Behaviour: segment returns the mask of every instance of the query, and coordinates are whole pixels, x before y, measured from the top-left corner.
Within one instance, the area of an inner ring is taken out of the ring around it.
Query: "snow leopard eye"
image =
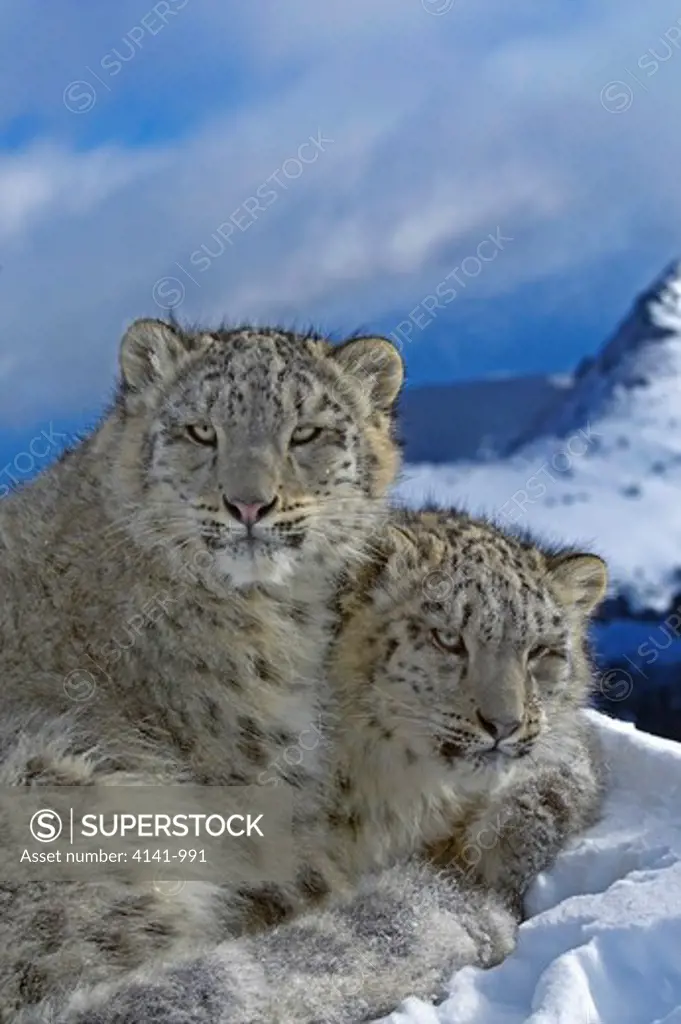
[[[291,445],[302,445],[307,444],[317,439],[322,434],[322,428],[312,425],[303,425],[296,428],[291,435]]]
[[[191,424],[186,426],[187,435],[196,443],[201,445],[215,447],[217,440],[216,430],[209,424]]]
[[[431,631],[431,638],[436,647],[445,652],[459,656],[464,656],[468,653],[464,640],[458,633],[451,631],[438,630],[434,628]]]

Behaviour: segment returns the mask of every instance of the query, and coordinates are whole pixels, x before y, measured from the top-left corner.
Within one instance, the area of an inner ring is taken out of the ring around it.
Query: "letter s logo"
[[[50,809],[41,809],[32,816],[29,827],[32,835],[38,842],[51,842],[57,839],[61,833],[63,826],[62,820],[57,812]]]

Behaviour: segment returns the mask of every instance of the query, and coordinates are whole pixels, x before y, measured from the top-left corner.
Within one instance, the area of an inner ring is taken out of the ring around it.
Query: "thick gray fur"
[[[308,742],[323,700],[323,667],[333,619],[327,605],[341,569],[362,555],[366,540],[385,514],[382,499],[399,463],[392,435],[391,407],[401,382],[401,360],[389,342],[358,338],[336,347],[319,338],[271,330],[184,331],[157,321],[139,321],[127,331],[121,347],[121,379],[115,402],[96,430],[35,480],[0,502],[0,786],[160,784],[253,785],[284,781],[306,793],[302,817],[314,815],[315,796],[324,774],[323,744]],[[112,982],[149,960],[182,955],[266,924],[270,913],[283,917],[307,896],[304,883],[275,906],[240,890],[236,879],[225,878],[225,889],[195,882],[170,903],[149,884],[136,886],[104,878],[101,884],[0,881],[0,1022],[49,998],[56,1005],[79,983]],[[235,502],[268,510],[249,530],[234,514]],[[307,733],[300,764],[282,755]]]
[[[512,949],[518,919],[496,895],[458,881],[426,864],[413,861],[366,878],[355,894],[324,910],[309,913],[254,938],[226,942],[209,953],[163,970],[142,973],[116,988],[77,991],[65,1013],[49,1016],[44,1006],[39,1015],[24,1015],[17,1024],[201,1024],[358,1024],[389,1013],[407,995],[435,1001],[444,994],[444,986],[455,970],[467,965],[489,967],[501,961]]]

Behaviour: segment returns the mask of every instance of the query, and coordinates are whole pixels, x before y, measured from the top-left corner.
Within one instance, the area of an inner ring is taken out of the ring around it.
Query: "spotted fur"
[[[93,433],[41,476],[0,503],[0,664],[3,716],[0,726],[0,782],[5,785],[192,781],[211,785],[260,784],[281,780],[305,789],[304,813],[312,815],[321,769],[322,744],[308,741],[318,724],[325,654],[330,634],[329,599],[342,566],[362,558],[365,541],[385,515],[382,497],[395,472],[399,455],[392,437],[392,405],[401,384],[401,359],[387,341],[362,337],[335,347],[324,339],[272,330],[185,330],[156,321],[137,321],[126,334],[121,346],[121,378],[114,406]],[[80,978],[91,984],[110,979],[154,956],[195,947],[262,924],[260,903],[251,903],[249,893],[190,885],[170,906],[155,892],[112,883],[89,889],[78,884],[11,885],[0,882],[0,1021],[48,996],[57,1001]],[[266,509],[251,526],[234,518],[235,501]],[[307,735],[296,763],[282,755]]]
[[[371,558],[350,574],[337,599],[341,627],[329,661],[335,706],[333,772],[327,806],[328,850],[309,850],[308,884],[325,905],[277,925],[263,933],[230,942],[161,971],[145,969],[126,983],[103,991],[80,990],[54,1024],[131,1024],[150,1019],[171,1024],[358,1024],[389,1012],[408,994],[436,1000],[453,971],[465,965],[492,966],[512,951],[524,888],[572,833],[597,813],[601,789],[601,764],[581,713],[591,681],[583,637],[588,615],[604,587],[604,565],[595,557],[548,551],[508,536],[485,523],[456,513],[396,513]],[[520,725],[492,751],[490,737],[476,716],[482,708],[487,719],[521,713]],[[325,886],[329,864],[336,865],[338,887]],[[551,653],[528,654],[540,645]]]
[[[338,726],[334,735],[336,786],[330,814],[334,850],[357,874],[425,846],[438,863],[458,868],[519,902],[529,881],[549,863],[568,836],[591,820],[599,807],[602,785],[600,758],[582,709],[589,699],[592,677],[586,642],[587,619],[606,588],[605,566],[597,556],[547,549],[458,512],[396,512],[375,558],[358,570],[341,599],[342,625],[332,658],[331,678],[338,701]]]
[[[364,879],[356,891],[336,901],[333,906],[310,913],[254,937],[230,941],[203,955],[188,958],[163,970],[145,968],[119,985],[77,991],[64,1011],[53,1017],[27,1015],[20,1024],[106,1024],[307,1024],[359,1024],[391,1011],[400,1000],[410,995],[432,1000],[443,996],[445,983],[456,969],[472,963],[487,968],[502,960],[512,949],[517,923],[513,914],[495,894],[462,883],[422,863],[403,864]]]

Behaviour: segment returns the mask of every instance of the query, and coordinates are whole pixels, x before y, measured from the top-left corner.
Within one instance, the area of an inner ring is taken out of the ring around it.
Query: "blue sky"
[[[598,347],[641,289],[681,252],[681,134],[678,129],[681,88],[681,5],[661,0],[648,6],[634,0],[407,0],[295,0],[232,4],[221,0],[120,0],[116,5],[0,0],[0,293],[3,317],[0,351],[0,429],[7,443],[46,422],[81,423],[102,407],[115,373],[118,340],[127,323],[138,315],[162,315],[169,305],[188,320],[250,320],[319,327],[338,336],[358,328],[396,334],[403,341],[411,384],[491,374],[565,371]]]

